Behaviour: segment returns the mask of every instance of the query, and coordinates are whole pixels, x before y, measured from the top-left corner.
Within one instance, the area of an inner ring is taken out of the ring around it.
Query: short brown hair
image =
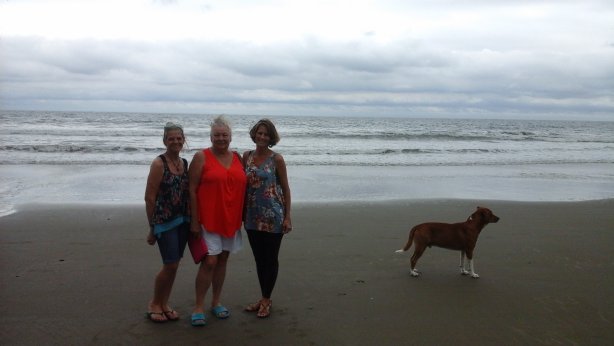
[[[267,119],[261,119],[252,127],[249,133],[252,140],[255,142],[255,138],[257,130],[261,125],[266,127],[270,139],[269,143],[269,147],[273,147],[275,145],[280,141],[280,137],[274,125],[271,120]]]

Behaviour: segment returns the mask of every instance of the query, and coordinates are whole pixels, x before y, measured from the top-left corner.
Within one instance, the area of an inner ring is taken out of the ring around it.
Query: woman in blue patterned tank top
[[[145,203],[147,216],[150,227],[147,241],[151,246],[157,242],[164,266],[156,276],[154,286],[154,295],[148,306],[147,317],[154,322],[174,321],[179,319],[178,313],[167,304],[169,299],[179,264],[185,249],[189,232],[190,213],[189,202],[188,168],[187,161],[179,156],[185,142],[183,130],[179,124],[167,123],[164,129],[163,143],[166,147],[166,152],[154,159],[151,165],[145,193]]]
[[[258,302],[248,305],[244,310],[257,313],[257,317],[264,318],[269,316],[272,303],[271,296],[277,277],[279,268],[278,255],[283,235],[291,231],[292,227],[290,214],[291,208],[291,196],[287,176],[286,166],[282,155],[270,150],[280,139],[274,124],[269,119],[263,119],[256,123],[250,131],[250,135],[256,146],[256,150],[244,152],[243,158],[247,179],[247,187],[245,203],[245,217],[244,224],[256,263],[258,276],[262,297]]]

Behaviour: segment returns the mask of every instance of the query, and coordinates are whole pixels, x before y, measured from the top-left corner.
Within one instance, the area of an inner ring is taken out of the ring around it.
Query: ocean
[[[614,198],[614,122],[391,118],[371,117],[337,117],[271,116],[282,138],[274,149],[283,155],[288,168],[294,202],[323,202],[445,198],[517,200],[522,201],[560,201]],[[76,112],[0,111],[0,214],[12,213],[18,205],[36,203],[142,203],[146,177],[152,158],[163,152],[162,129],[167,120],[182,123],[188,141],[183,156],[189,161],[195,152],[209,145],[209,124],[214,115]],[[250,128],[261,116],[228,115],[233,127],[232,149],[242,152],[254,147],[248,134]]]

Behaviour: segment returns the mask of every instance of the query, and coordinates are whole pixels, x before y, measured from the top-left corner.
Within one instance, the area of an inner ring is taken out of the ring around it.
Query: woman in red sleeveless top
[[[242,223],[242,216],[246,182],[246,178],[241,161],[237,153],[229,150],[231,139],[231,130],[227,121],[222,116],[215,118],[211,126],[211,138],[212,146],[196,153],[189,167],[189,186],[191,209],[192,214],[191,227],[192,236],[204,236],[208,249],[208,254],[200,264],[196,279],[196,301],[192,316],[192,326],[203,326],[206,322],[204,302],[207,291],[212,285],[212,294],[211,313],[221,320],[230,316],[228,309],[221,304],[221,292],[225,277],[227,261],[230,253],[240,250],[242,243],[240,228]]]

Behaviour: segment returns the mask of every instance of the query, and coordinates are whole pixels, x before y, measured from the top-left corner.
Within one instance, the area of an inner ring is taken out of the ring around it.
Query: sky
[[[547,1],[533,0],[389,0],[311,0],[307,1],[245,0],[205,1],[191,0],[0,0],[0,110],[45,110],[274,115],[386,116],[468,118],[582,119],[614,121],[614,0]]]

